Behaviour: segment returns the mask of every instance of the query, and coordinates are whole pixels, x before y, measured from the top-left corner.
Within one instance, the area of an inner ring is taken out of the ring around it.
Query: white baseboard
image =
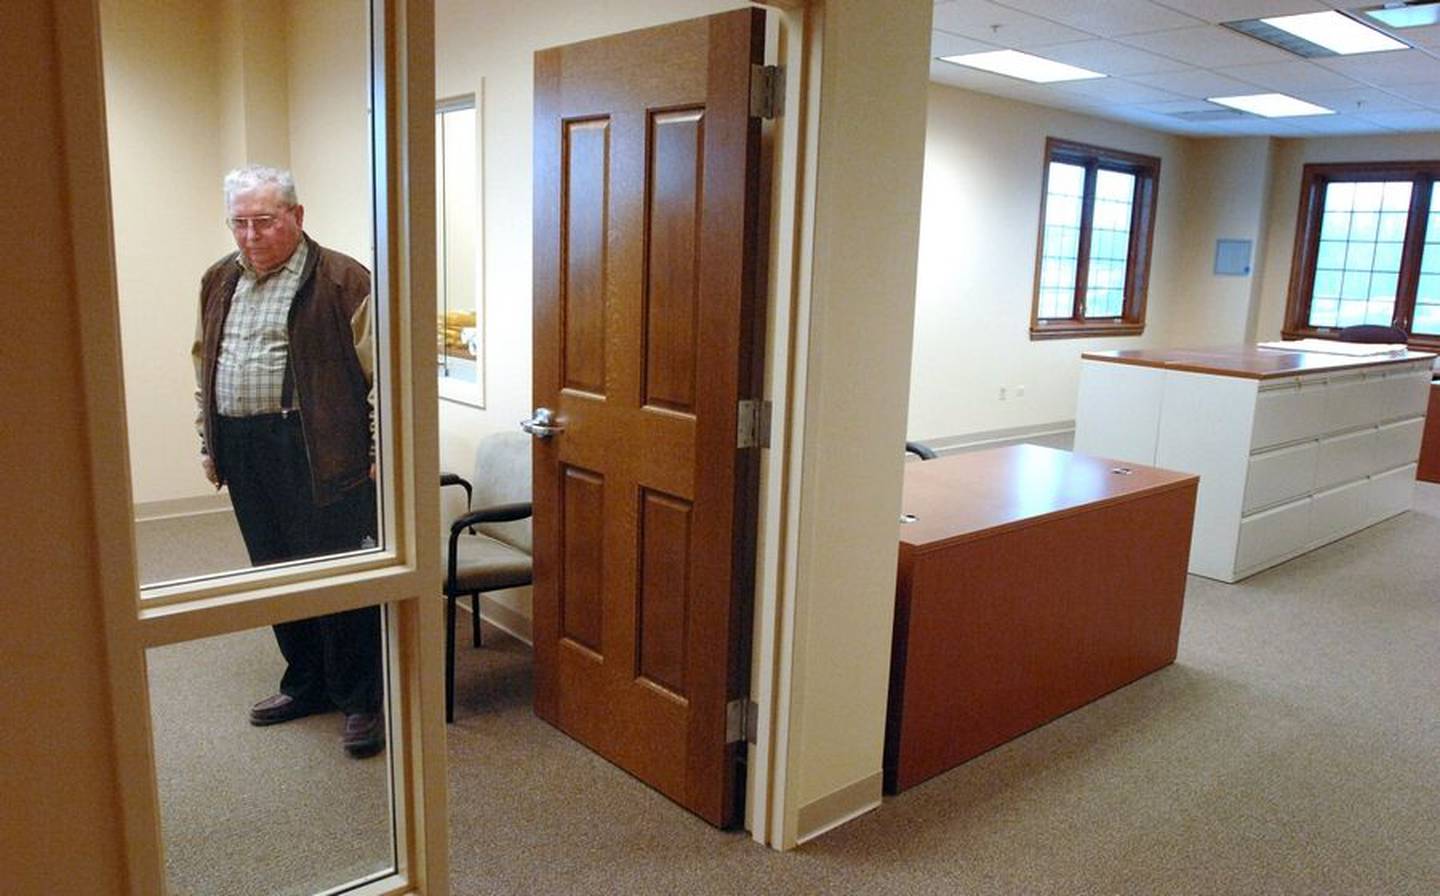
[[[1040,437],[1073,433],[1075,426],[1075,420],[1062,420],[1026,426],[968,433],[920,440],[941,455],[989,446],[1024,441]]]
[[[883,772],[877,772],[801,807],[797,813],[796,844],[802,844],[842,825],[880,806],[882,802]]]
[[[481,619],[525,644],[533,647],[533,630],[531,618],[522,612],[498,601],[491,594],[481,594]],[[460,607],[469,613],[469,600],[462,597],[459,602]]]
[[[137,522],[187,516],[207,513],[230,512],[232,508],[228,492],[218,492],[214,494],[182,498],[136,503],[134,509],[134,518]]]

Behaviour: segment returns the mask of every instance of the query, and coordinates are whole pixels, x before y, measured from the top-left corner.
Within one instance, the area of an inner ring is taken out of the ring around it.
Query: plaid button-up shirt
[[[282,408],[282,389],[288,355],[287,317],[299,285],[308,255],[308,244],[302,239],[295,252],[278,270],[259,276],[241,256],[242,272],[238,280],[223,330],[215,376],[215,395],[217,411],[223,416],[244,417],[280,412]]]

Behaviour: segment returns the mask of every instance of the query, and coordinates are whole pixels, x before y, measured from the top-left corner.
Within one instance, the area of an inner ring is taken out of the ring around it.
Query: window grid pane
[[[1413,183],[1409,181],[1333,182],[1326,187],[1313,287],[1310,298],[1309,325],[1319,327],[1342,327],[1360,324],[1390,324],[1393,319],[1402,250]]]
[[[1440,182],[1431,187],[1430,206],[1412,319],[1411,332],[1417,334],[1440,335]]]
[[[1068,318],[1073,316],[1079,236],[1082,215],[1085,169],[1081,166],[1059,162],[1050,162],[1048,174],[1044,234],[1041,261],[1038,317],[1043,318]]]
[[[1114,318],[1122,316],[1136,178],[1133,174],[1103,169],[1097,172],[1096,193],[1092,223],[1089,265],[1086,288],[1086,318]]]

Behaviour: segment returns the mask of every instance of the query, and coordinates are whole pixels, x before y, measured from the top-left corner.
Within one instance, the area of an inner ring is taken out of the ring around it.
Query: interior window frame
[[[1047,137],[1041,182],[1039,226],[1037,236],[1029,334],[1031,340],[1117,336],[1138,336],[1144,333],[1148,286],[1157,206],[1161,158],[1054,137]],[[1134,175],[1136,179],[1132,206],[1123,303],[1120,316],[1103,318],[1085,317],[1085,297],[1097,173],[1102,170],[1116,171]],[[1071,315],[1067,317],[1041,317],[1040,308],[1050,167],[1055,161],[1085,167],[1086,173]]]
[[[1303,165],[1295,231],[1295,238],[1282,332],[1283,339],[1320,338],[1338,338],[1341,328],[1314,326],[1309,323],[1317,263],[1326,189],[1333,183],[1352,183],[1407,180],[1413,183],[1391,324],[1406,332],[1410,348],[1431,351],[1440,350],[1440,334],[1415,334],[1411,332],[1424,245],[1434,183],[1440,183],[1440,160],[1377,162],[1311,163]]]
[[[433,10],[427,0],[367,0],[370,23],[369,150],[371,154],[377,351],[389,361],[389,375],[377,379],[378,448],[389,467],[378,483],[385,506],[383,549],[166,585],[142,596],[136,566],[125,403],[109,191],[100,29],[97,11],[77,8],[56,22],[64,75],[65,154],[71,195],[105,197],[84,207],[73,223],[74,240],[96,264],[76,269],[81,291],[97,297],[93,318],[95,348],[84,353],[84,389],[91,445],[92,485],[99,538],[107,665],[128,869],[134,892],[162,892],[166,880],[152,744],[146,649],[361,607],[384,606],[389,776],[395,865],[390,872],[341,885],[354,896],[385,896],[442,891],[447,887],[445,762],[439,652],[442,604],[435,599],[440,581],[437,401],[433,371],[434,331],[433,195]]]

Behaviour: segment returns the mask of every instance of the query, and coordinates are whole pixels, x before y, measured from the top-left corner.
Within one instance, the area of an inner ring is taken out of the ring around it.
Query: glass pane
[[[1334,327],[1365,323],[1389,325],[1392,320],[1412,186],[1410,181],[1333,183],[1326,187],[1309,320],[1311,326]]]
[[[1428,302],[1426,303],[1417,303],[1412,324],[1412,332],[1417,334],[1440,335],[1440,302]]]
[[[476,113],[473,98],[466,98],[461,105],[449,104],[437,113],[437,258],[438,356],[441,379],[474,385],[479,382],[483,339],[477,301],[477,247],[478,243]],[[442,392],[447,397],[457,397],[453,389]]]
[[[340,552],[373,550],[379,542],[371,388],[387,363],[373,352],[380,304],[371,297],[374,243],[370,97],[370,6],[367,0],[277,4],[278,18],[260,29],[222,3],[158,4],[144,0],[105,0],[100,5],[110,177],[133,494],[142,583],[149,584]],[[193,530],[210,534],[203,547],[179,550],[175,536]]]
[[[1311,326],[1328,327],[1338,326],[1339,301],[1333,298],[1323,299],[1317,297],[1312,303],[1310,318]]]
[[[1086,318],[1113,318],[1122,315],[1125,282],[1128,265],[1130,237],[1136,179],[1134,174],[1100,169],[1096,178],[1096,197],[1092,222],[1089,268],[1086,287]]]
[[[1039,318],[1068,318],[1073,316],[1075,281],[1085,171],[1083,167],[1059,162],[1051,162],[1048,173],[1044,232],[1041,253],[1038,312]]]
[[[169,892],[175,896],[213,896],[217,894],[309,894],[386,873],[395,867],[387,751],[383,749],[385,724],[366,732],[354,725],[357,759],[344,744],[348,717],[328,704],[299,706],[312,714],[285,720],[286,712],[262,713],[252,722],[252,704],[276,691],[286,667],[270,629],[258,629],[147,650],[157,781]],[[380,609],[373,607],[340,615],[286,624],[291,646],[314,636],[317,629],[362,628],[374,637],[364,675],[354,677],[345,698],[383,718],[385,704],[380,687]],[[378,736],[381,752],[371,752]]]

